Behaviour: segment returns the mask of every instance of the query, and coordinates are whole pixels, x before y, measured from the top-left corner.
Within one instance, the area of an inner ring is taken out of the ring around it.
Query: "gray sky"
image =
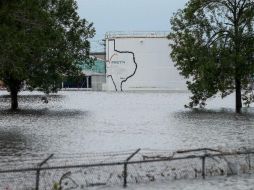
[[[170,31],[170,19],[174,12],[176,12],[179,8],[183,8],[185,4],[188,0],[77,0],[79,7],[79,13],[82,18],[86,18],[89,22],[93,22],[96,29],[96,35],[92,41],[92,51],[99,51],[103,49],[98,45],[97,41],[103,39],[106,32],[111,31]]]

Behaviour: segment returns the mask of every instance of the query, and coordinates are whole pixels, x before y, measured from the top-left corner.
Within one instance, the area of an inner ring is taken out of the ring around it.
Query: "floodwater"
[[[158,183],[150,183],[149,185],[145,184],[131,185],[128,186],[128,190],[170,190],[222,190],[253,190],[254,179],[254,175],[246,174],[248,175],[238,176],[233,176],[225,178],[226,177],[216,177],[204,180],[180,180],[173,182],[175,183],[170,182]],[[97,188],[96,190],[122,190],[126,189],[122,187],[117,186],[119,187],[107,187]]]
[[[47,104],[42,101],[43,94],[38,92],[22,92],[19,98],[20,110],[13,112],[9,110],[10,102],[6,92],[0,90],[0,163],[9,163],[13,160],[31,160],[37,163],[36,158],[44,159],[48,154],[62,155],[125,151],[134,150],[138,148],[151,151],[174,151],[180,149],[205,148],[237,149],[241,147],[253,148],[254,142],[254,107],[244,108],[242,115],[234,114],[234,95],[223,100],[216,98],[209,101],[206,110],[196,109],[192,110],[183,108],[187,104],[190,94],[186,93],[138,92],[121,93],[107,92],[63,92],[53,95],[49,95]],[[208,190],[213,189],[253,189],[253,175],[249,176],[206,180],[178,181],[174,183],[155,183],[151,185],[130,185],[129,189],[202,189]]]
[[[5,158],[32,157],[39,154],[48,154],[96,152],[100,152],[123,151],[137,148],[155,150],[171,150],[195,148],[203,147],[235,149],[241,147],[250,147],[254,145],[254,108],[246,108],[241,116],[234,113],[234,95],[223,100],[216,98],[209,101],[206,110],[190,110],[184,108],[184,104],[188,103],[189,94],[185,93],[148,93],[142,92],[137,93],[83,92],[62,92],[48,97],[49,103],[45,104],[41,99],[44,94],[38,93],[22,92],[20,96],[20,110],[15,112],[9,111],[9,98],[5,96],[7,92],[0,92],[0,157]]]

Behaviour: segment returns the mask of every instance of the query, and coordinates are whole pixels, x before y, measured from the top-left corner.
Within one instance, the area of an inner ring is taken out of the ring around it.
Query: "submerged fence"
[[[0,163],[0,189],[9,190],[58,190],[85,189],[90,187],[120,185],[126,188],[128,183],[144,183],[156,181],[166,181],[178,179],[186,179],[205,178],[209,176],[223,176],[234,175],[253,172],[254,166],[254,149],[250,149],[242,148],[238,150],[227,151],[206,148],[202,149],[181,150],[173,152],[163,151],[143,150],[139,149],[134,151],[118,152],[95,154],[81,154],[49,155],[44,159],[21,160],[12,162],[8,161]]]

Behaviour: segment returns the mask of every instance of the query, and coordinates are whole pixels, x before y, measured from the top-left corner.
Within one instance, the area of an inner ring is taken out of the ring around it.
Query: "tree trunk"
[[[235,81],[236,96],[236,113],[241,113],[242,105],[241,89],[241,82],[240,80],[236,78]]]
[[[18,93],[22,87],[22,81],[15,79],[15,77],[13,77],[10,73],[9,76],[3,79],[4,84],[7,86],[8,90],[9,92],[10,90],[11,104],[11,110],[17,110],[18,108]]]
[[[17,110],[18,108],[18,90],[14,89],[10,89],[11,91],[11,110]]]

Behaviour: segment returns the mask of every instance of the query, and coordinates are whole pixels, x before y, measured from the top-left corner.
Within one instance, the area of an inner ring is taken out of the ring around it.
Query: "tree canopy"
[[[92,23],[80,18],[77,12],[77,3],[73,0],[0,0],[0,78],[6,85],[10,92],[12,100],[12,109],[18,109],[17,94],[25,83],[31,90],[37,89],[48,93],[57,91],[59,87],[59,82],[62,82],[64,76],[74,76],[80,74],[81,70],[81,66],[84,62],[89,63],[92,61],[89,56],[90,46],[88,39],[94,37],[95,31]]]
[[[254,72],[254,0],[190,0],[184,9],[178,11],[171,20],[172,31],[168,37],[171,41],[170,45],[172,49],[171,55],[182,75],[188,79],[187,85],[192,94],[191,101],[187,107],[201,106],[202,107],[206,105],[206,100],[218,94],[223,98],[234,92],[236,93],[236,112],[241,112],[242,104],[242,99],[247,105],[253,101],[252,87]]]

